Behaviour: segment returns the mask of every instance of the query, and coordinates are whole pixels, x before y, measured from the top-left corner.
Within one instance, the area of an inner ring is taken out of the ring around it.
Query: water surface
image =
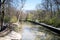
[[[27,22],[22,26],[22,40],[60,40],[60,37],[57,35],[56,35],[49,30],[39,25],[34,24]]]

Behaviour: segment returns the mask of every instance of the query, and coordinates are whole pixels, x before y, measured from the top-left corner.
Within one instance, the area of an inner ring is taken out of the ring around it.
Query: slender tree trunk
[[[1,4],[1,8],[2,6],[1,11],[1,29],[0,30],[2,30],[3,26],[4,14],[4,4],[5,0],[3,0],[3,2]],[[2,0],[1,0],[1,1],[2,1]]]
[[[52,9],[52,5],[51,0],[50,1],[50,2],[51,14],[50,15],[52,19],[53,16]]]
[[[1,0],[0,1],[0,31],[1,29]]]

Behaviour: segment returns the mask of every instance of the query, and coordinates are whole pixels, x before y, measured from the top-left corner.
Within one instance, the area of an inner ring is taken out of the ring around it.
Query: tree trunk
[[[1,7],[2,7],[0,11],[1,11],[1,26],[0,31],[4,28],[3,24],[4,16],[4,4],[5,0],[3,0],[3,2],[1,2]],[[1,1],[2,1],[2,0],[1,0]]]

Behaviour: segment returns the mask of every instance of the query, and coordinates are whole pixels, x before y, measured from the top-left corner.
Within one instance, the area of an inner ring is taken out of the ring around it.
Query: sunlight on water
[[[23,29],[22,28],[23,31],[22,36],[22,40],[34,40],[35,36],[34,33],[32,33],[28,25],[25,25]]]
[[[23,25],[23,29],[22,29],[23,31],[22,31],[22,40],[46,40],[46,33],[38,31],[38,28],[36,28],[34,29],[34,28],[32,28],[30,26],[32,26],[32,25]],[[37,29],[35,30],[35,29]],[[37,26],[36,27],[37,27]]]
[[[41,26],[33,24],[32,24],[27,23],[23,25],[22,28],[22,40],[55,40],[55,36],[56,38],[56,40],[58,40],[58,39],[55,35],[48,31],[45,30],[47,29],[45,29]],[[40,27],[40,28],[39,29],[39,27]],[[46,31],[46,32],[45,33],[45,31]]]

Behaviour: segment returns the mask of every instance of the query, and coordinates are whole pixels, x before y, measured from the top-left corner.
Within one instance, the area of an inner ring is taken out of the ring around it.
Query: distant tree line
[[[42,2],[41,3],[36,5],[36,10],[33,10],[29,11],[28,15],[30,15],[26,18],[29,20],[36,21],[41,23],[42,22],[53,26],[58,27],[60,26],[60,0],[42,0]]]

